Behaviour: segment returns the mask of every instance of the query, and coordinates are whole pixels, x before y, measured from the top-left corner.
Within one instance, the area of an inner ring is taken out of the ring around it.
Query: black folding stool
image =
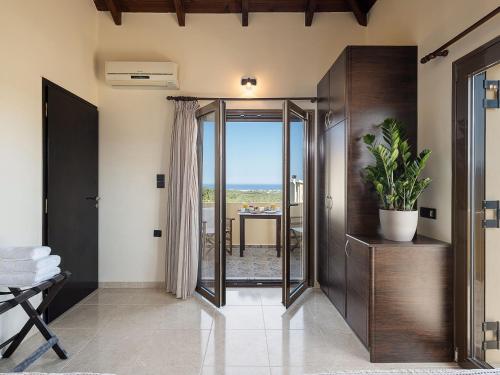
[[[69,354],[61,347],[58,337],[53,333],[41,317],[54,298],[66,283],[72,273],[65,271],[36,286],[23,290],[19,288],[9,287],[9,292],[1,292],[0,295],[13,295],[13,298],[6,301],[0,302],[0,315],[10,310],[19,304],[30,318],[18,333],[4,342],[0,344],[0,350],[9,345],[3,356],[3,358],[9,358],[16,350],[34,325],[47,341],[37,349],[33,353],[14,368],[12,372],[22,372],[51,348],[56,352],[60,359],[67,359]],[[34,307],[29,300],[30,298],[42,292],[43,298],[38,308]]]

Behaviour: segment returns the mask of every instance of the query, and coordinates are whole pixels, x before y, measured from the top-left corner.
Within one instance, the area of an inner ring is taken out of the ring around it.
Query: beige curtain
[[[171,139],[171,146],[170,167],[167,199],[166,250],[166,290],[184,299],[192,295],[196,287],[198,266],[199,220],[199,199],[197,155],[197,123],[195,114],[199,106],[197,101],[176,101],[174,121]]]

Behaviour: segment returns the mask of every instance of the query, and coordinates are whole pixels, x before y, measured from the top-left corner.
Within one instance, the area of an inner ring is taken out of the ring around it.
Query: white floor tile
[[[250,330],[252,329],[261,330],[265,329],[262,308],[261,306],[226,306],[220,309],[220,313],[216,315],[214,325],[220,329],[233,330],[243,329],[244,330]]]
[[[225,330],[215,328],[211,333],[207,351],[204,363],[205,366],[226,367],[239,366],[269,366],[269,362],[266,339],[266,331],[252,330],[248,331],[242,330]]]
[[[217,309],[201,298],[180,299],[159,289],[101,289],[51,324],[52,329],[60,336],[61,342],[72,358],[62,361],[52,352],[47,353],[28,370],[42,372],[101,372],[125,375],[295,375],[326,373],[339,370],[454,367],[454,364],[441,363],[425,364],[370,364],[368,353],[324,294],[318,289],[308,291],[288,310],[281,305],[281,288],[228,288],[227,306]],[[10,370],[44,341],[38,333],[24,342],[13,358],[0,360],[0,372]]]

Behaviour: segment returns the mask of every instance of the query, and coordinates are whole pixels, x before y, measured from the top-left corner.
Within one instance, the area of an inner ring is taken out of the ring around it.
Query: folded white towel
[[[5,287],[28,287],[36,285],[60,273],[61,271],[59,267],[54,267],[49,269],[43,269],[43,272],[26,272],[4,273],[0,273],[0,286]]]
[[[24,247],[0,247],[0,258],[4,259],[21,260],[36,260],[45,257],[49,255],[51,251],[50,247],[44,246],[26,246]]]
[[[52,268],[56,267],[60,265],[61,260],[60,256],[56,255],[51,255],[44,257],[37,260],[22,260],[0,259],[0,272],[35,272],[39,271],[43,269]]]

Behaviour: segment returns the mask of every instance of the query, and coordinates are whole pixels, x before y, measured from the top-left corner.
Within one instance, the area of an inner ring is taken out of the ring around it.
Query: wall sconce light
[[[257,85],[257,80],[256,78],[246,77],[241,79],[241,85],[246,87],[246,88],[250,90],[253,87]]]

